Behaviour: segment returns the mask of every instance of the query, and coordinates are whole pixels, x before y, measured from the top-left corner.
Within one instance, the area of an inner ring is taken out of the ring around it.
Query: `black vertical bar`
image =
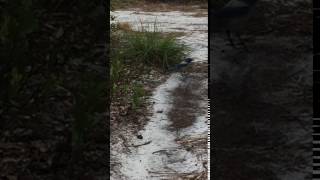
[[[313,68],[315,70],[319,70],[320,68],[320,64],[319,55],[314,55]]]
[[[314,67],[313,76],[314,83],[320,83],[320,70],[315,68]]]
[[[320,15],[319,14],[320,1],[318,0],[314,0],[313,3],[313,9],[314,7],[313,14],[313,43],[314,49],[313,70],[313,116],[314,120],[313,123],[314,129],[313,134],[318,134],[320,129],[316,126],[320,125],[319,114],[319,96],[320,92],[319,83],[319,43],[320,38],[319,33],[319,24],[320,26],[319,19]],[[320,175],[319,172],[320,171],[315,168],[315,164],[313,166],[313,179],[320,179]],[[319,143],[316,143],[320,140],[313,135],[313,148],[319,148]],[[317,162],[314,157],[320,156],[319,155],[319,151],[318,151],[313,150],[313,155],[314,163],[317,163]]]
[[[313,117],[316,118],[320,118],[320,83],[314,83],[313,89],[314,93],[314,110]]]
[[[314,0],[313,3],[314,8],[319,8],[320,6],[320,1],[318,0]]]
[[[313,40],[314,44],[314,54],[318,54],[319,52],[319,46],[317,45],[320,39],[319,33],[320,33],[319,31],[320,27],[319,29],[320,11],[316,9],[319,8],[319,2],[318,0],[314,0],[314,4],[313,19],[314,23],[312,24],[314,25],[313,30],[314,28],[313,32],[314,32],[313,36],[314,42]]]
[[[208,156],[212,159],[214,159],[214,148],[211,142],[211,139],[216,136],[212,135],[211,137],[212,131],[213,133],[215,132],[212,127],[213,127],[211,120],[212,118],[213,101],[212,96],[213,98],[212,89],[213,79],[211,74],[211,70],[213,62],[213,58],[211,55],[211,40],[213,36],[213,35],[210,30],[211,18],[210,10],[212,5],[211,0],[209,0],[208,3],[208,76],[209,80],[208,87],[208,96],[210,105],[208,110],[210,114],[209,114],[208,118],[209,116],[208,122],[210,122],[209,128],[210,134],[209,136],[210,140],[210,146],[208,146],[210,149],[210,156]],[[214,175],[216,165],[213,166],[209,165],[208,174],[212,179],[216,179],[213,177]]]
[[[320,51],[319,51],[320,31],[320,12],[319,7],[320,9],[320,4],[318,0],[314,0],[313,2],[313,6],[314,10],[313,13],[314,27],[313,31],[314,33],[313,37],[314,47],[314,56],[313,63],[314,61],[313,69],[314,73],[313,74],[313,79],[314,85],[313,89],[314,93],[314,111],[313,116],[314,118],[318,118],[320,117],[319,101],[319,90],[320,82],[319,77],[320,79],[319,72],[320,68],[319,67],[319,60],[320,62],[319,55]]]

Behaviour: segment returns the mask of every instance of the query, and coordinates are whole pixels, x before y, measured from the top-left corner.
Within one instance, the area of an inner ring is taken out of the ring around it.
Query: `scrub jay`
[[[234,48],[235,46],[231,37],[231,32],[235,33],[240,41],[240,43],[245,47],[246,51],[247,49],[240,37],[240,32],[244,30],[248,26],[246,26],[250,16],[251,16],[255,5],[257,1],[258,0],[230,0],[221,10],[217,11],[210,11],[211,16],[211,20],[210,24],[211,32],[219,32],[224,31],[227,33],[228,39],[230,43]]]
[[[173,71],[179,71],[184,67],[185,67],[190,64],[193,60],[192,58],[185,58],[183,62],[174,66],[175,67],[170,67],[168,70],[172,72]]]

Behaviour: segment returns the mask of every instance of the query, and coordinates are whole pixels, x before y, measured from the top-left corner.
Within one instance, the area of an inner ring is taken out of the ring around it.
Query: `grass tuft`
[[[136,84],[133,87],[133,93],[131,101],[132,101],[132,106],[134,110],[135,108],[135,110],[140,107],[143,101],[143,96],[145,96],[145,92],[142,85]]]
[[[118,29],[124,31],[124,32],[128,32],[133,31],[132,27],[131,26],[128,22],[121,22],[123,23],[118,22],[116,26],[117,26]]]
[[[181,62],[184,57],[188,54],[189,50],[185,45],[178,43],[175,37],[169,35],[165,35],[157,30],[157,26],[155,22],[154,24],[153,31],[146,30],[147,28],[142,27],[140,32],[136,32],[128,34],[127,37],[128,43],[126,49],[124,53],[126,55],[136,63],[143,63],[148,66],[153,66],[161,69],[166,70],[170,67]]]

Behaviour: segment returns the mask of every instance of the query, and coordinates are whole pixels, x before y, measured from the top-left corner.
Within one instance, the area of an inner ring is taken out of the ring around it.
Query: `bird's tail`
[[[172,67],[169,67],[168,70],[170,72],[177,72],[181,70],[192,62],[194,60],[191,58],[185,58],[183,62]]]

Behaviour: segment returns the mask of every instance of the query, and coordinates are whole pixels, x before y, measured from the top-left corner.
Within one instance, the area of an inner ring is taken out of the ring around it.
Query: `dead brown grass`
[[[199,11],[197,12],[191,16],[195,17],[204,17],[208,16],[208,13],[204,11]]]
[[[139,1],[134,2],[136,3],[131,3],[124,7],[118,8],[117,10],[137,9],[147,12],[151,12],[156,11],[160,12],[177,11],[191,12],[200,11],[207,11],[208,7],[208,4],[206,3],[191,3],[193,2],[186,3],[182,3],[174,2],[166,3],[160,2],[154,3],[146,1],[141,0]]]
[[[131,25],[127,22],[118,22],[117,25],[118,29],[126,32],[132,32],[133,30]]]
[[[182,174],[176,176],[175,179],[182,180],[207,180],[208,178],[208,171],[206,170],[198,173]]]

